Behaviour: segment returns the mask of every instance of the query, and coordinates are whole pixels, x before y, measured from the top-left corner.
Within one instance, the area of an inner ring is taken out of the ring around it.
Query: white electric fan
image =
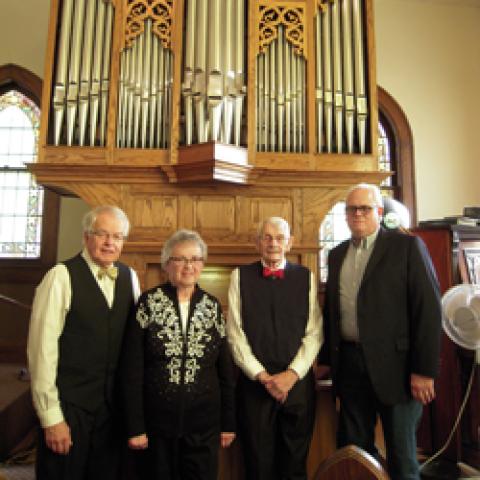
[[[455,423],[449,436],[444,446],[424,463],[421,470],[423,478],[431,478],[431,473],[436,478],[457,478],[451,474],[459,475],[458,467],[439,460],[434,462],[447,448],[461,418],[470,393],[476,366],[480,364],[480,285],[466,284],[460,284],[449,289],[442,297],[442,327],[451,340],[465,349],[475,350],[475,358],[466,392]]]

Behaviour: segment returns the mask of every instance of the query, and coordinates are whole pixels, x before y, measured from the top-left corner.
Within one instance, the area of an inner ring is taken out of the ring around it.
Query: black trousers
[[[39,432],[36,465],[36,480],[95,480],[99,479],[106,480],[119,480],[119,465],[122,436],[115,418],[106,406],[101,407],[95,414],[89,413],[73,405],[62,403],[62,408],[66,421],[70,427],[73,445],[67,455],[56,454],[46,446],[43,428]]]
[[[220,445],[220,432],[218,427],[205,432],[188,434],[180,437],[169,438],[158,434],[148,434],[149,444],[147,451],[135,452],[137,476],[143,480],[217,480],[218,466],[218,453]]]
[[[247,479],[252,480],[307,480],[306,463],[314,422],[315,410],[315,395],[313,374],[310,370],[307,376],[298,382],[291,390],[285,403],[281,404],[270,396],[263,385],[258,382],[253,382],[241,375],[238,386],[238,426],[243,448]]]

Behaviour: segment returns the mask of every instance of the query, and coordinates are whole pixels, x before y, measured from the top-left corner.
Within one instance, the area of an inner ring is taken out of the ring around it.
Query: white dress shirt
[[[56,386],[56,378],[58,362],[58,339],[62,333],[71,302],[71,287],[70,278],[67,268],[64,264],[58,264],[47,272],[41,283],[37,287],[32,308],[27,348],[33,402],[43,428],[63,422],[64,418],[60,405],[58,390]],[[89,256],[88,251],[84,249],[82,254],[105,297],[109,306],[112,306],[114,298],[115,281],[106,275],[99,279],[97,274],[100,268]],[[140,294],[140,287],[138,277],[134,270],[130,268],[134,301],[136,302]]]
[[[266,369],[254,355],[242,326],[239,271],[238,267],[232,272],[228,296],[228,315],[226,325],[227,338],[236,364],[240,367],[248,378],[255,380],[257,375]],[[311,272],[309,298],[309,316],[300,348],[288,368],[296,372],[300,380],[304,377],[310,368],[316,356],[323,341],[322,318],[318,303],[316,285],[314,276]],[[286,260],[279,268],[285,268]]]

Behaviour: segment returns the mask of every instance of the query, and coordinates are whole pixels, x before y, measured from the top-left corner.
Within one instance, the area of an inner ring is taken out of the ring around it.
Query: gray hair
[[[372,194],[374,198],[375,204],[377,206],[383,208],[383,198],[379,187],[373,184],[364,183],[360,183],[356,185],[355,185],[348,190],[346,198],[354,191],[360,189],[369,190]]]
[[[118,207],[110,205],[102,205],[104,206],[99,206],[87,212],[84,216],[82,221],[83,233],[91,233],[93,229],[98,216],[105,213],[111,215],[121,222],[122,226],[122,233],[124,237],[127,237],[129,232],[130,227],[130,223],[127,216],[123,210]]]
[[[163,246],[161,253],[160,261],[163,268],[165,268],[171,256],[172,251],[176,245],[184,243],[196,243],[200,248],[202,256],[205,261],[207,260],[208,249],[206,244],[199,234],[195,231],[184,229],[180,229],[167,239]]]
[[[287,221],[281,217],[272,216],[262,221],[259,225],[257,231],[257,238],[261,238],[263,234],[265,226],[268,224],[273,225],[280,229],[284,234],[286,238],[290,238],[290,227]]]

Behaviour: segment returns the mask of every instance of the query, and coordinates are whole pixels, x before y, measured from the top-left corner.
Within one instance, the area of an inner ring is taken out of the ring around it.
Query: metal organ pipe
[[[258,108],[257,115],[257,129],[258,133],[257,151],[300,152],[305,152],[305,136],[306,114],[305,106],[306,64],[304,57],[298,54],[288,39],[286,26],[279,24],[276,38],[269,43],[264,52],[257,55],[257,66],[256,91]]]
[[[170,132],[171,91],[172,75],[172,52],[161,45],[161,40],[155,33],[153,18],[147,18],[144,24],[144,30],[132,42],[131,46],[124,49],[121,53],[121,62],[119,92],[119,119],[117,127],[117,145],[124,148],[167,148],[169,144]]]
[[[54,145],[105,145],[106,110],[109,88],[110,55],[113,18],[113,5],[102,0],[63,0],[59,39],[56,56],[57,60],[53,90],[53,141]],[[99,106],[101,102],[104,112],[99,121]],[[100,126],[102,133],[97,139],[97,132]]]
[[[364,24],[361,0],[333,0],[322,3],[316,10],[316,66],[317,148],[319,153],[343,153],[346,147],[347,152],[364,154],[366,150],[368,105],[366,85],[364,45]]]
[[[243,100],[246,88],[244,84],[244,42],[245,4],[244,0],[189,0],[186,5],[186,20],[188,27],[185,31],[185,42],[186,53],[183,66],[183,83],[182,94],[184,110],[184,141],[187,145],[209,141],[220,141],[239,145],[241,141],[241,131]],[[194,60],[195,64],[192,72],[192,52],[195,48]]]

